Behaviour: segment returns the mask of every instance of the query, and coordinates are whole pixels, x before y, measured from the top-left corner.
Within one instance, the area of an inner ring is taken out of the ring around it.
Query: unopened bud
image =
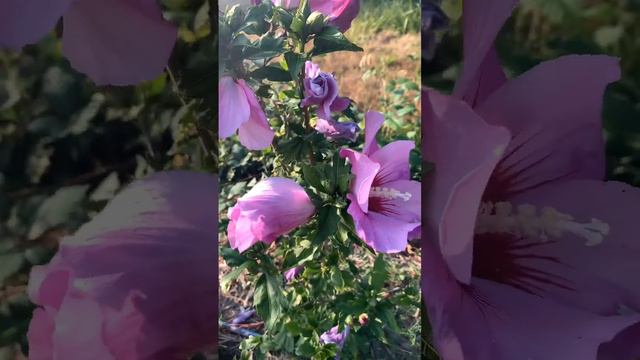
[[[325,17],[321,12],[315,11],[306,19],[306,27],[307,33],[312,34],[319,33],[325,26]]]
[[[369,318],[367,314],[365,313],[361,313],[363,314],[360,314],[358,319],[359,323],[361,326],[365,326],[368,324]]]

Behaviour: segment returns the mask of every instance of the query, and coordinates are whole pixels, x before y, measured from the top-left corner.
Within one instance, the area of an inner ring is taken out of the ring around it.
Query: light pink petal
[[[421,183],[416,181],[406,180],[396,180],[383,185],[385,187],[399,192],[409,196],[401,197],[397,197],[393,199],[384,200],[384,208],[388,210],[390,216],[408,222],[420,222],[421,218]]]
[[[595,218],[607,224],[610,230],[599,245],[587,246],[587,238],[566,233],[560,239],[550,238],[555,241],[547,246],[547,253],[551,254],[583,276],[608,285],[619,291],[615,292],[610,290],[606,292],[608,299],[601,300],[600,293],[604,293],[603,289],[595,289],[576,301],[576,304],[600,311],[617,312],[622,305],[640,312],[640,278],[636,274],[640,273],[640,243],[635,235],[637,231],[637,221],[640,210],[640,190],[622,183],[590,180],[572,180],[542,187],[512,199],[515,204],[526,203],[541,207],[552,207],[558,211],[571,216],[579,223],[589,223]]]
[[[29,359],[34,360],[53,360],[53,347],[52,336],[54,331],[55,325],[53,317],[55,316],[55,310],[44,308],[35,308],[32,319],[29,325],[27,336],[30,345],[29,354]]]
[[[407,180],[410,176],[410,168],[409,157],[411,150],[415,147],[415,143],[413,141],[405,140],[400,140],[396,141],[393,141],[371,155],[370,159],[380,164],[380,171],[376,176],[375,185],[382,185],[395,180]]]
[[[315,208],[309,197],[303,188],[293,180],[284,178],[272,177],[261,181],[252,188],[248,193],[241,197],[229,213],[231,221],[228,230],[231,247],[243,252],[254,244],[260,241],[268,244],[272,242],[278,237],[286,234],[307,222],[310,217],[315,213]]]
[[[380,164],[373,161],[363,154],[350,149],[342,149],[339,156],[348,158],[352,168],[351,172],[355,175],[352,181],[351,188],[352,193],[355,194],[355,199],[361,210],[366,213],[368,209],[369,196],[373,182],[380,169]]]
[[[365,114],[365,142],[364,144],[363,153],[369,155],[379,150],[379,147],[376,140],[376,135],[381,128],[384,122],[384,116],[380,112],[370,111]]]
[[[420,225],[420,221],[410,223],[377,213],[371,211],[367,214],[363,213],[359,206],[353,202],[353,197],[351,194],[347,196],[352,202],[348,208],[348,213],[352,216],[358,236],[367,244],[377,251],[384,253],[397,253],[405,250],[408,242],[408,234],[414,229]]]
[[[160,8],[154,0],[103,0],[99,1],[75,1],[64,17],[63,52],[75,69],[86,74],[98,85],[130,85],[155,78],[161,74],[168,63],[177,35],[176,27],[163,20]]]
[[[469,88],[462,98],[474,108],[479,106],[497,89],[507,82],[507,78],[500,63],[495,47],[491,47],[479,69],[475,80],[471,83]]]
[[[490,197],[497,198],[508,196],[560,179],[602,179],[604,175],[604,151],[601,114],[604,90],[607,85],[619,78],[620,72],[617,59],[604,56],[566,56],[540,65],[520,77],[509,82],[493,93],[479,109],[478,113],[491,123],[507,127],[514,136],[499,165],[490,190]]]
[[[431,151],[426,157],[435,163],[435,169],[431,176],[429,195],[427,205],[427,233],[438,237],[440,248],[447,263],[458,280],[464,283],[470,283],[473,246],[473,237],[477,214],[482,196],[491,174],[509,140],[509,134],[506,129],[488,124],[471,110],[467,104],[459,100],[429,91],[428,96],[431,115],[424,119],[425,126],[431,130],[425,133],[425,142],[431,142]]]
[[[46,266],[57,267],[59,263],[73,270],[73,294],[67,294],[56,319],[55,347],[67,354],[82,354],[81,359],[109,359],[89,351],[81,352],[83,347],[99,350],[100,342],[95,336],[91,338],[88,332],[116,328],[116,323],[124,320],[135,339],[126,339],[111,333],[103,333],[104,341],[115,356],[128,353],[131,340],[136,342],[136,359],[155,358],[183,358],[215,343],[217,329],[215,300],[217,296],[217,267],[211,265],[217,257],[217,176],[193,172],[173,171],[157,173],[130,185],[122,191],[96,216],[73,236],[64,239],[53,263]],[[143,331],[134,331],[136,313],[129,303],[133,292],[142,294],[135,300],[135,307],[145,319]],[[77,331],[84,331],[81,337],[68,337]],[[61,354],[60,359],[75,359]],[[78,298],[78,291],[88,296]],[[100,313],[92,302],[99,304]],[[121,314],[116,315],[109,308]]]
[[[519,0],[469,0],[464,2],[463,16],[464,38],[464,60],[462,72],[456,84],[454,92],[455,96],[462,98],[476,97],[471,94],[476,92],[480,83],[484,81],[480,77],[492,74],[481,70],[482,65],[488,53],[491,48],[498,33],[504,23],[511,14],[514,8],[517,4]]]
[[[48,32],[52,31],[60,18],[67,10],[73,0],[42,1],[36,0],[0,0],[0,48],[10,48],[17,49],[25,45],[35,43],[45,36]]]
[[[103,312],[100,306],[95,300],[83,294],[75,293],[67,296],[56,316],[55,323],[55,329],[53,335],[54,359],[62,359],[77,360],[90,358],[91,359],[115,360],[115,358],[106,345],[102,333],[104,317]]]
[[[111,308],[104,309],[105,313],[104,334],[105,340],[111,351],[117,359],[129,359],[134,360],[137,356],[137,335],[143,332],[144,316],[136,306],[136,302],[145,297],[142,293],[134,290],[127,296],[121,309],[116,310]]]
[[[36,266],[31,271],[28,287],[28,292],[32,301],[41,306],[47,306],[55,309],[59,308],[65,296],[70,285],[72,274],[71,269],[61,268],[52,268],[44,266]]]
[[[219,105],[219,138],[226,138],[232,136],[241,125],[249,121],[251,112],[249,101],[245,94],[244,88],[240,84],[244,84],[244,80],[239,80],[237,84],[230,76],[225,76],[220,79],[219,84],[218,107]]]
[[[492,341],[480,302],[476,302],[471,295],[472,287],[462,288],[449,268],[438,248],[437,239],[422,237],[422,273],[421,286],[423,297],[431,325],[435,345],[443,360],[465,359],[469,357],[475,360],[496,360],[495,353],[496,344]]]
[[[250,150],[261,150],[270,146],[273,140],[275,133],[270,127],[265,114],[256,96],[250,88],[242,81],[240,84],[248,101],[250,109],[250,115],[249,120],[241,125],[239,131],[239,138],[241,143]]]
[[[475,279],[480,295],[490,306],[484,310],[488,324],[487,331],[492,332],[492,341],[498,344],[495,360],[528,359],[563,360],[570,359],[595,360],[600,344],[611,340],[618,333],[639,320],[640,316],[602,316],[580,310],[570,306],[564,306],[546,299],[531,295],[508,286],[498,284],[485,280]],[[474,338],[464,339],[474,343]]]

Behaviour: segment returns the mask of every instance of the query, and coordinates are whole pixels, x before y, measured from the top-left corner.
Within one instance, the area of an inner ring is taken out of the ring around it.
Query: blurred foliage
[[[217,30],[212,32],[210,24],[215,24],[217,14],[207,1],[165,0],[165,18],[179,26],[179,37],[167,71],[156,79],[133,87],[96,87],[89,79],[73,70],[61,54],[61,43],[53,33],[34,45],[27,46],[20,52],[0,51],[0,359],[17,359],[21,348],[26,354],[26,332],[33,307],[25,292],[31,266],[47,263],[53,255],[61,238],[71,233],[100,210],[123,185],[150,172],[166,169],[191,169],[212,172],[216,170],[217,108]],[[216,11],[218,3],[212,2]]]
[[[640,0],[523,0],[498,37],[497,46],[500,57],[510,77],[517,76],[543,61],[569,54],[606,54],[619,57],[622,70],[621,80],[611,85],[605,95],[603,116],[607,146],[607,169],[609,178],[640,186],[640,50]],[[461,12],[461,0],[443,1],[443,9],[452,18],[452,26],[445,34],[433,60],[424,64],[425,74],[423,81],[430,86],[450,91],[457,76],[462,55],[461,45],[462,35],[458,20]]]
[[[357,19],[347,34],[355,41],[362,41],[363,38],[370,37],[376,33],[385,30],[392,30],[402,34],[410,32],[419,32],[421,25],[420,0],[363,0],[361,3],[361,11]]]

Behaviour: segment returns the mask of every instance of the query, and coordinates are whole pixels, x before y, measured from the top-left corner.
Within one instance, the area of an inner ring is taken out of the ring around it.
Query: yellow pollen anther
[[[405,202],[411,200],[412,194],[408,192],[401,192],[397,190],[392,188],[382,187],[372,187],[370,193],[370,197],[377,197],[394,200],[393,199],[401,198]]]
[[[600,244],[609,233],[609,225],[600,220],[594,218],[588,223],[576,222],[572,216],[562,213],[551,207],[544,207],[539,212],[535,206],[528,204],[519,205],[514,213],[512,204],[507,202],[486,202],[481,204],[475,230],[476,234],[493,233],[509,233],[518,236],[525,236],[539,239],[543,241],[548,241],[549,237],[560,238],[567,232],[587,240],[585,245],[590,247]]]

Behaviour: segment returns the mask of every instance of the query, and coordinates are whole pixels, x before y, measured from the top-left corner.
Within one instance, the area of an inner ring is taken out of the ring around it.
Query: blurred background
[[[569,54],[607,54],[621,58],[622,79],[608,87],[605,95],[603,113],[607,158],[607,178],[640,186],[640,0],[521,0],[519,6],[503,28],[497,39],[497,50],[509,77],[516,77],[541,62]],[[431,58],[423,58],[423,84],[447,92],[451,91],[460,69],[460,61],[462,57],[462,37],[460,19],[463,0],[441,0],[441,8],[449,19],[449,26],[436,33],[435,40],[437,44]],[[431,345],[426,344],[427,359],[435,360],[439,358]],[[432,24],[443,25],[442,19],[434,16]]]
[[[24,359],[27,352],[26,333],[33,308],[25,292],[30,269],[35,265],[47,263],[54,253],[61,238],[72,233],[82,224],[94,216],[119,189],[134,179],[156,170],[186,168],[211,171],[216,164],[202,150],[197,134],[198,130],[214,131],[214,116],[217,112],[217,79],[216,44],[210,30],[210,6],[206,0],[164,0],[166,18],[179,26],[179,39],[169,65],[175,81],[167,74],[135,87],[96,87],[89,79],[73,70],[61,54],[61,43],[54,32],[36,44],[25,47],[22,52],[0,51],[0,360]]]

